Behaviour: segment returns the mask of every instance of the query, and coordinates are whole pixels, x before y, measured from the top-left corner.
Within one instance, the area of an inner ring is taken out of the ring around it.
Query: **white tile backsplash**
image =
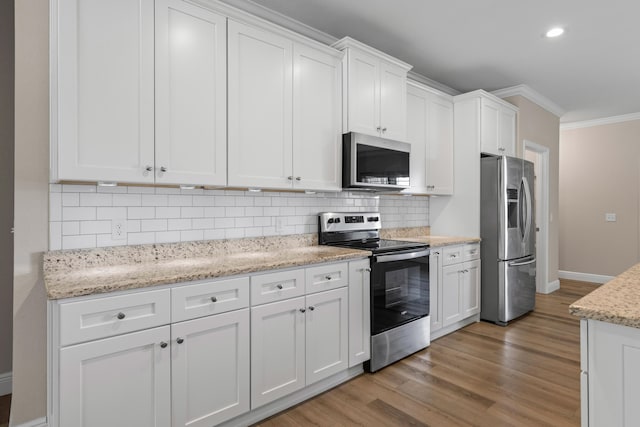
[[[177,188],[151,187],[98,187],[94,185],[50,184],[50,250],[141,244],[177,242],[184,241],[267,236],[280,234],[317,233],[317,213],[327,211],[380,211],[383,218],[383,228],[429,226],[429,199],[425,197],[379,196],[367,193],[351,192],[310,194],[283,192],[269,192],[257,193],[233,190],[182,190]],[[112,239],[112,220],[125,220],[127,232],[124,239],[116,240]],[[276,232],[276,217],[284,218],[282,229]]]

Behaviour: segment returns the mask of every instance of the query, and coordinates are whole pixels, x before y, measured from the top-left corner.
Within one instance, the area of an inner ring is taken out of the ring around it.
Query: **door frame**
[[[527,151],[535,153],[540,161],[539,169],[540,173],[537,179],[540,189],[540,200],[536,200],[536,203],[540,203],[540,218],[536,218],[536,224],[541,230],[538,234],[536,245],[537,270],[536,291],[539,293],[547,294],[552,292],[557,289],[549,281],[548,267],[549,263],[549,155],[550,151],[548,147],[541,145],[529,140],[523,139],[522,152],[524,158]],[[538,253],[543,253],[542,257],[538,257]]]

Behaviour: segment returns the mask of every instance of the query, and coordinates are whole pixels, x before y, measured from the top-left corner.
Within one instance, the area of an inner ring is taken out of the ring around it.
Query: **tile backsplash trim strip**
[[[375,195],[357,192],[323,193],[312,194],[281,192],[255,192],[223,190],[183,190],[176,188],[152,187],[101,187],[93,185],[50,184],[50,250],[93,248],[97,247],[270,236],[312,233],[317,233],[317,213],[327,211],[380,211],[383,217],[383,228],[420,227],[429,225],[429,199],[425,197],[405,197],[401,195]],[[113,221],[122,221],[126,228],[122,239],[114,239],[112,233]]]

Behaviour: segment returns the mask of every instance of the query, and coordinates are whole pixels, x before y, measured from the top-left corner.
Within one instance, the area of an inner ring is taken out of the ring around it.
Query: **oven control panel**
[[[320,232],[371,230],[379,230],[381,227],[381,218],[379,212],[370,212],[356,213],[352,212],[346,213],[327,212],[319,214],[319,224]]]

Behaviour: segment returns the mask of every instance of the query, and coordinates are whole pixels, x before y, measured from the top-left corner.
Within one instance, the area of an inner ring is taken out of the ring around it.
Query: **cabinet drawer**
[[[64,346],[85,341],[93,340],[163,325],[170,323],[170,289],[160,290],[100,298],[76,302],[61,303],[59,312],[60,318],[60,345]]]
[[[480,246],[477,242],[473,244],[466,244],[463,248],[463,261],[468,261],[475,260],[480,258]]]
[[[171,304],[172,318],[172,322],[177,322],[229,311],[249,307],[249,277],[244,277],[234,279],[222,280],[179,287],[172,289],[172,299]]]
[[[443,248],[441,252],[442,252],[443,256],[442,261],[443,266],[445,266],[458,263],[463,262],[463,258],[464,246],[460,245],[452,246]]]
[[[307,268],[306,271],[306,293],[308,294],[337,288],[345,286],[348,284],[348,263],[340,263]]]
[[[251,277],[251,305],[255,305],[282,300],[293,297],[305,295],[305,269],[292,270],[258,275]]]

